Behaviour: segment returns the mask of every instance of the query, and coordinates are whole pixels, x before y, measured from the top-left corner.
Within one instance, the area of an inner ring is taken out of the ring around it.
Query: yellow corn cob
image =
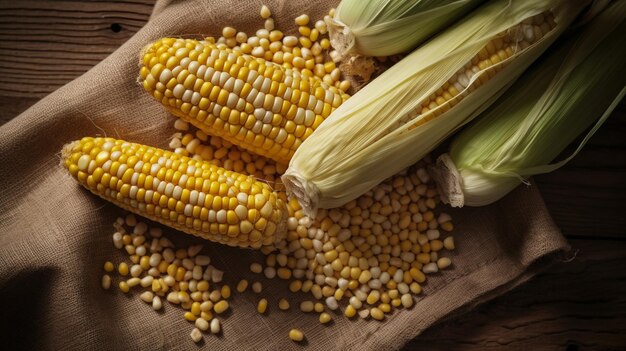
[[[329,114],[348,97],[342,91],[326,84],[318,77],[302,74],[298,71],[232,50],[225,45],[189,39],[163,38],[148,46],[143,56],[141,74],[144,88],[175,115],[191,123],[208,134],[219,136],[232,143],[282,163],[287,163],[297,148]]]
[[[286,204],[268,185],[249,176],[226,170],[206,162],[193,159],[160,149],[110,138],[98,138],[86,137],[65,146],[62,152],[63,164],[74,178],[93,193],[127,210],[190,234],[232,246],[258,248],[264,245],[272,245],[284,237],[287,214]]]

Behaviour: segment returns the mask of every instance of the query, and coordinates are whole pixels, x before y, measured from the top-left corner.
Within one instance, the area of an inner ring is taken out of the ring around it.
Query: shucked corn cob
[[[95,194],[127,210],[196,236],[232,246],[258,248],[264,245],[272,245],[284,237],[287,214],[285,202],[266,184],[252,177],[223,169],[204,161],[196,160],[164,150],[111,138],[96,138],[86,137],[65,146],[62,152],[63,162],[71,175],[80,183]]]
[[[163,38],[150,45],[144,53],[141,70],[144,88],[165,105],[175,115],[191,123],[208,134],[215,135],[258,154],[286,164],[298,147],[328,115],[346,99],[347,95],[335,87],[330,87],[318,77],[302,74],[298,71],[232,50],[224,44],[215,44],[211,41],[201,41],[190,39]]]

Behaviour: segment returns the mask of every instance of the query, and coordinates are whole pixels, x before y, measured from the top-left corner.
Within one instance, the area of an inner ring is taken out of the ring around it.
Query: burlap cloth
[[[64,143],[89,135],[107,135],[163,147],[172,131],[172,117],[138,85],[138,52],[150,41],[166,35],[218,35],[225,24],[250,32],[263,26],[259,14],[260,2],[204,0],[192,1],[157,0],[151,20],[122,47],[84,75],[48,96],[0,129],[0,319],[3,323],[0,340],[3,349],[71,350],[198,349],[189,336],[192,325],[182,318],[182,310],[168,305],[157,314],[134,294],[124,295],[116,289],[105,291],[99,286],[103,262],[110,259],[121,260],[123,255],[111,245],[112,222],[125,212],[94,196],[71,180],[59,165],[59,151]],[[199,346],[204,349],[219,350],[340,349],[363,350],[398,349],[435,322],[462,312],[509,290],[530,278],[567,248],[567,244],[550,217],[535,186],[519,188],[497,204],[485,208],[450,210],[455,222],[456,252],[452,254],[453,266],[444,272],[430,276],[416,305],[410,310],[395,311],[384,323],[361,320],[350,321],[338,315],[331,326],[320,326],[317,314],[304,314],[295,309],[286,313],[277,310],[276,301],[289,293],[286,282],[275,280],[262,293],[270,299],[270,314],[264,318],[254,310],[259,297],[251,292],[234,295],[232,311],[224,322],[222,336],[207,335]],[[207,242],[206,249],[217,266],[226,270],[225,280],[233,284],[243,277],[250,277],[249,263],[261,259],[258,252],[223,247]],[[291,28],[294,16],[306,12],[314,19],[321,18],[335,1],[267,1],[280,28]],[[301,328],[307,336],[304,346],[294,344],[286,335],[291,327]],[[190,244],[201,240],[170,230],[169,236],[179,243]]]

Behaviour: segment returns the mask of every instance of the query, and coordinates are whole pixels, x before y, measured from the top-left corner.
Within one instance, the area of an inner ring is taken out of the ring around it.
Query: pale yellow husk
[[[519,1],[497,0],[483,5],[461,21],[422,46],[373,81],[338,108],[297,150],[283,179],[291,195],[298,198],[306,212],[312,215],[318,207],[325,208],[338,207],[366,192],[377,184],[420,159],[461,126],[470,121],[492,103],[568,26],[588,1],[538,0]],[[415,116],[415,110],[419,111],[422,102],[444,85],[450,77],[467,63],[495,36],[529,18],[548,10],[552,11],[557,26],[530,47],[519,51],[499,64],[504,66],[496,75],[476,89],[473,84],[486,70],[480,71],[472,76],[469,86],[459,94],[466,96],[452,108],[446,104],[427,113]],[[447,111],[430,121],[432,114]]]
[[[460,18],[460,17],[486,0],[380,0],[374,1],[352,0],[343,0],[337,8],[334,18],[328,18],[329,36],[334,49],[342,55],[349,54],[358,54],[368,56],[388,56],[409,51],[413,49],[433,35]]]
[[[483,206],[497,201],[532,175],[550,172],[564,165],[575,156],[621,101],[626,91],[626,48],[623,37],[626,32],[626,2],[618,1],[613,3],[590,22],[561,40],[527,71],[522,78],[468,128],[454,138],[449,154],[441,155],[432,170],[438,183],[442,200],[454,206]],[[557,162],[551,163],[566,147],[591,125],[593,126],[571,155]]]

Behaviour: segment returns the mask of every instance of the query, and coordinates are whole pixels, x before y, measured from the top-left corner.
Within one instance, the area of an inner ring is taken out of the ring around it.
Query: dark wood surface
[[[519,288],[460,317],[435,325],[406,346],[405,350],[480,350],[513,349],[544,350],[626,350],[626,149],[626,104],[622,103],[581,153],[561,170],[535,178],[554,219],[577,252],[576,259],[567,263],[559,263]],[[0,0],[0,125],[7,122],[48,94],[91,68],[131,37],[149,18],[155,0],[90,1]]]

